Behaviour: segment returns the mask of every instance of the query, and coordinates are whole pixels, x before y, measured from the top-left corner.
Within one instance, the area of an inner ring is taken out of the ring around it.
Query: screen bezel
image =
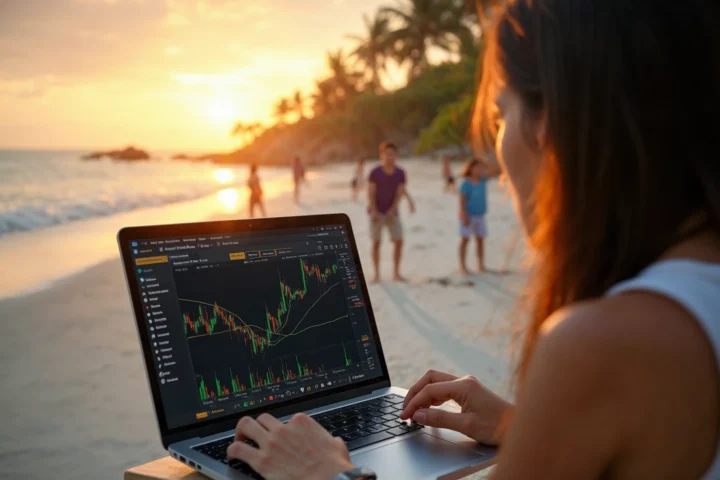
[[[158,425],[164,448],[172,443],[196,436],[206,436],[233,428],[240,417],[248,415],[254,416],[267,412],[278,417],[291,414],[369,393],[376,389],[390,386],[390,379],[358,251],[349,217],[343,213],[305,216],[242,220],[234,220],[149,226],[127,227],[120,230],[117,237],[141,346]],[[301,397],[284,402],[278,406],[265,406],[180,427],[168,428],[158,381],[151,353],[150,340],[144,321],[140,289],[134,278],[134,268],[130,245],[132,241],[190,235],[208,235],[255,232],[268,232],[286,229],[321,227],[340,224],[346,229],[362,292],[365,299],[369,320],[375,342],[382,376]]]

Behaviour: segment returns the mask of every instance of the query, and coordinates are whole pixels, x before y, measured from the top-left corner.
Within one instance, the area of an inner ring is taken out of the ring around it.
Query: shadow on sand
[[[398,309],[407,324],[426,339],[432,345],[433,349],[437,350],[464,372],[478,371],[478,365],[487,365],[491,370],[498,371],[504,367],[501,360],[488,354],[477,346],[470,343],[464,339],[458,338],[449,331],[447,323],[440,320],[430,314],[407,295],[406,291],[400,286],[388,284],[383,284],[381,287],[391,301]]]

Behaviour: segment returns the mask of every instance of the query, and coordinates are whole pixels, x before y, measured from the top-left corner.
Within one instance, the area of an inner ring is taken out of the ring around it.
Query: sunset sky
[[[362,13],[373,13],[379,5],[393,4],[395,0],[15,0],[0,3],[0,148],[79,148],[120,147],[131,143],[150,149],[201,151],[228,150],[239,143],[228,135],[235,120],[271,122],[272,105],[280,95],[290,95],[297,87],[309,94],[315,78],[325,73],[325,51],[354,44],[344,36],[364,33]]]

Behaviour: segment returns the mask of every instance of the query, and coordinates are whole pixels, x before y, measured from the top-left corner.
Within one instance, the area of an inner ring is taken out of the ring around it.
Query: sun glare
[[[227,168],[221,168],[214,170],[213,175],[216,181],[221,184],[228,184],[232,182],[235,177],[234,173],[231,169]]]
[[[228,188],[222,190],[217,193],[217,198],[225,210],[229,212],[233,212],[237,211],[240,198],[240,194],[238,189],[232,188]]]
[[[232,101],[224,97],[217,97],[207,106],[207,114],[211,120],[219,124],[224,124],[232,122],[236,117],[235,107]]]

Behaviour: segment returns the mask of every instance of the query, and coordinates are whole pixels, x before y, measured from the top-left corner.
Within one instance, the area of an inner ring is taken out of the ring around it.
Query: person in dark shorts
[[[260,211],[261,215],[265,218],[266,213],[262,197],[262,190],[260,180],[257,172],[258,168],[256,164],[252,164],[250,167],[250,175],[248,178],[247,185],[250,191],[249,202],[249,217],[253,219],[256,206]]]
[[[405,281],[400,272],[400,267],[403,244],[403,238],[402,227],[399,216],[399,203],[403,197],[407,197],[411,213],[415,212],[415,204],[406,189],[406,172],[396,165],[397,148],[393,143],[384,142],[379,146],[381,165],[372,170],[368,179],[368,209],[371,221],[372,255],[375,271],[374,284],[380,281],[380,247],[383,230],[388,229],[394,245],[393,265],[394,265],[393,277],[395,281]]]
[[[450,158],[447,154],[442,157],[442,176],[445,182],[445,192],[455,192],[457,189],[455,179],[452,173],[452,170],[450,164]]]
[[[363,180],[364,174],[364,158],[358,158],[356,164],[354,175],[351,181],[352,200],[356,201],[359,193],[362,187]]]

